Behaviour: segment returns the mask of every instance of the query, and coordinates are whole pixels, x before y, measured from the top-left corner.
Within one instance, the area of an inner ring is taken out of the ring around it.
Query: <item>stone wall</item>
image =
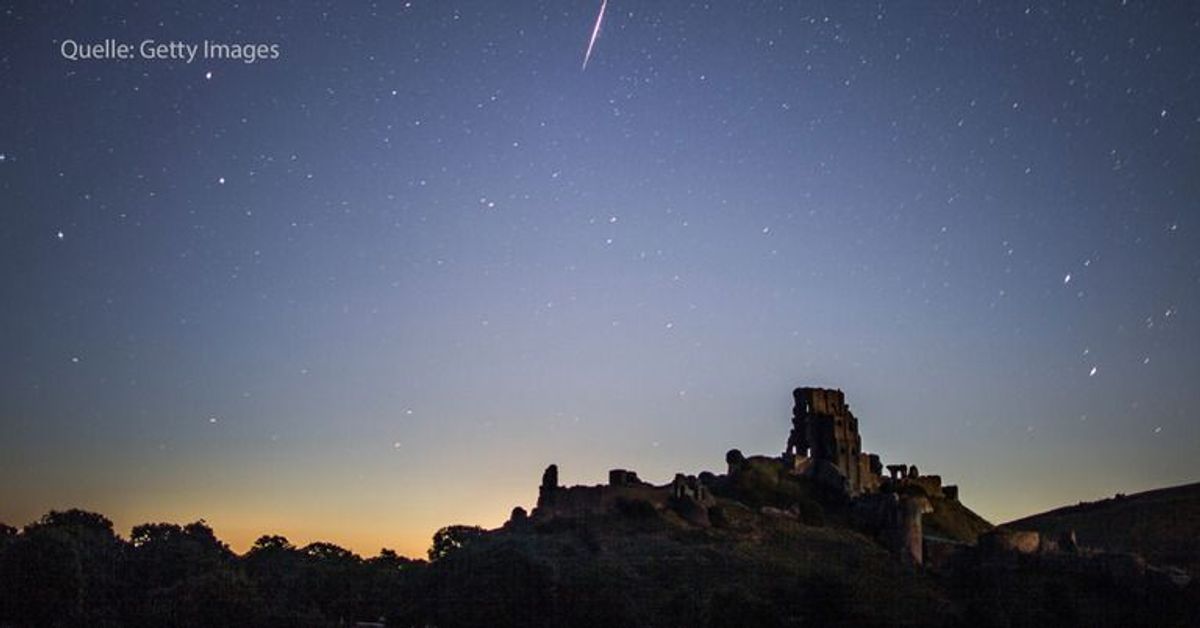
[[[609,484],[588,486],[584,485],[565,487],[557,485],[557,465],[550,465],[544,474],[537,505],[531,516],[534,520],[544,520],[557,517],[577,517],[601,514],[612,511],[623,500],[638,500],[647,502],[658,508],[666,507],[677,489],[677,482],[663,486],[655,486],[640,480],[634,472],[622,469],[614,469],[609,472]],[[693,477],[690,484],[692,492],[707,495],[707,490]],[[547,483],[548,478],[554,482]]]
[[[872,464],[869,455],[862,452],[858,421],[846,403],[841,390],[801,387],[793,390],[793,409],[792,428],[784,455],[831,463],[844,478],[850,495],[855,495],[879,489],[878,473]]]

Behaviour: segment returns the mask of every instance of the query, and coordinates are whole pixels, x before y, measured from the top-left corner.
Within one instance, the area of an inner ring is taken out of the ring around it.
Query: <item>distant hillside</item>
[[[1153,564],[1177,566],[1186,569],[1194,575],[1200,574],[1200,482],[1130,495],[1119,494],[1112,498],[1060,508],[1007,523],[1004,527],[1037,531],[1057,536],[1062,530],[1075,529],[1079,545],[1117,551],[1128,551],[1140,554]]]

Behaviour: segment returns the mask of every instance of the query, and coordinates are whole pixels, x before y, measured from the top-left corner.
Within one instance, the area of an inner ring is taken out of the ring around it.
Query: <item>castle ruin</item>
[[[783,455],[777,459],[758,456],[748,459],[735,449],[727,453],[728,474],[720,476],[705,472],[698,477],[679,474],[667,485],[657,486],[639,479],[635,472],[623,469],[610,470],[607,485],[560,487],[557,465],[550,465],[543,475],[537,505],[529,517],[534,521],[608,513],[636,501],[658,510],[672,510],[690,524],[705,527],[711,525],[708,510],[717,504],[714,487],[725,486],[756,459],[780,466],[781,472],[803,477],[842,496],[864,529],[873,530],[881,542],[910,564],[921,565],[923,558],[922,516],[933,511],[930,499],[958,500],[957,486],[942,486],[940,475],[921,475],[915,465],[888,464],[886,476],[879,455],[863,452],[858,422],[840,390],[800,386],[793,391],[792,426]],[[775,513],[779,509],[763,507]]]
[[[784,454],[785,459],[790,459],[794,467],[800,469],[806,464],[828,466],[845,483],[840,488],[851,496],[877,491],[880,483],[881,465],[879,456],[862,452],[858,421],[851,411],[841,390],[801,387],[793,391],[794,402],[791,431]],[[839,481],[828,469],[812,468],[816,477]]]

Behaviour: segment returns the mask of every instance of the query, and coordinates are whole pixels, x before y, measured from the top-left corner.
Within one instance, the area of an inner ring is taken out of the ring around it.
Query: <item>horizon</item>
[[[114,531],[127,542],[132,527],[145,523],[172,523],[182,525],[196,521],[203,521],[212,528],[218,539],[225,543],[238,555],[243,555],[250,550],[256,540],[265,535],[281,535],[298,548],[314,542],[329,542],[349,550],[363,558],[377,556],[381,550],[388,549],[408,558],[424,560],[434,532],[441,527],[457,524],[478,525],[485,529],[496,529],[508,519],[509,513],[488,519],[496,523],[478,521],[463,521],[449,522],[432,530],[423,547],[417,542],[408,547],[396,542],[388,543],[385,538],[380,545],[376,537],[365,543],[339,539],[336,535],[323,534],[311,535],[285,533],[279,530],[263,530],[256,532],[252,530],[244,529],[234,536],[224,533],[221,525],[205,517],[177,518],[164,517],[126,522],[120,522],[109,516],[102,510],[87,508],[79,509],[103,515],[114,521]],[[1058,504],[1001,519],[992,518],[969,502],[964,504],[996,526],[1024,518],[1078,505],[1084,503],[1103,501],[1119,494],[1131,497],[1139,493],[1176,488],[1200,483],[1196,481],[1150,487],[1134,487],[1116,491],[1109,494],[1090,497],[1082,497],[1075,501]],[[0,521],[19,529],[47,514],[48,510],[26,521]],[[602,484],[605,478],[598,476],[595,481],[583,480],[571,484],[587,485]],[[536,501],[536,485],[535,498],[522,503],[513,504],[530,510]],[[642,479],[656,485],[670,485],[669,478],[660,482],[638,475]],[[66,511],[77,506],[63,505],[49,510]]]
[[[213,529],[217,537],[239,555],[244,555],[258,538],[265,535],[282,535],[298,548],[316,542],[329,542],[347,549],[364,558],[376,556],[384,549],[396,551],[400,555],[415,559],[424,559],[434,532],[442,527],[456,524],[477,525],[486,529],[499,528],[508,518],[513,508],[519,506],[531,511],[537,499],[537,481],[536,477],[529,487],[530,497],[515,502],[509,507],[476,521],[447,521],[430,530],[422,548],[419,536],[413,538],[409,544],[397,540],[388,545],[385,537],[372,536],[371,541],[361,542],[327,533],[305,532],[303,528],[289,528],[288,532],[277,530],[255,531],[245,526],[235,526],[233,535],[223,534],[223,526],[209,518],[201,516],[178,518],[165,517],[123,522],[106,514],[103,510],[87,508],[82,509],[104,515],[114,521],[114,530],[124,539],[128,540],[130,528],[143,523],[175,523],[181,525],[195,521],[203,521]],[[1032,511],[995,518],[971,500],[964,498],[963,504],[992,523],[997,525],[1083,503],[1101,501],[1119,494],[1130,495],[1200,483],[1194,480],[1167,485],[1142,487],[1131,485],[1104,495],[1081,497],[1077,500],[1039,507]],[[560,466],[559,471],[563,486],[604,484],[607,479],[608,468],[592,477],[575,478]],[[661,481],[638,472],[642,480],[658,486],[670,485],[674,472],[664,475]],[[720,475],[725,470],[717,468],[677,470],[685,474],[696,475],[703,471],[711,471]],[[23,522],[0,521],[19,528],[40,518],[44,512]],[[777,456],[766,452],[742,452],[748,456],[758,455]],[[65,505],[48,510],[64,511],[78,506]],[[955,484],[953,477],[942,477],[947,484]],[[893,461],[883,457],[885,464]],[[883,453],[871,449],[869,453]],[[379,546],[372,549],[371,542]],[[558,463],[548,462],[544,466]],[[376,543],[383,538],[383,544]]]
[[[864,449],[960,485],[962,502],[995,524],[1076,502],[1200,481],[1200,154],[1200,8],[1184,3],[1119,2],[1096,6],[949,4],[902,7],[835,2],[656,5],[600,1],[463,2],[216,7],[195,1],[135,8],[3,3],[0,28],[0,382],[0,521],[19,527],[54,509],[78,507],[110,517],[125,536],[136,523],[206,520],[223,540],[242,551],[262,533],[332,542],[368,556],[385,547],[419,558],[442,525],[500,525],[514,506],[532,507],[543,468],[556,462],[566,484],[600,484],[610,468],[628,468],[657,483],[679,471],[722,470],[726,450],[774,455],[786,445],[794,386],[839,387],[860,420]]]

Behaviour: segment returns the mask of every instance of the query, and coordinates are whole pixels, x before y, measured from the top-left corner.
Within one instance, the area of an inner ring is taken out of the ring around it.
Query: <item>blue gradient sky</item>
[[[557,461],[565,483],[600,483],[607,468],[626,467],[661,483],[678,471],[721,470],[726,449],[776,454],[786,441],[794,385],[842,387],[861,422],[865,448],[961,484],[963,501],[996,522],[1069,502],[1200,479],[1200,10],[1191,2],[1028,3],[612,2],[587,72],[579,69],[599,2],[247,3],[237,8],[173,1],[115,10],[106,4],[2,3],[0,22],[0,520],[21,525],[51,508],[81,506],[108,514],[123,528],[146,521],[206,519],[239,550],[263,532],[336,542],[368,554],[383,546],[418,555],[436,528],[451,523],[500,524],[513,505],[531,506],[542,468]],[[257,62],[65,61],[59,43],[108,39],[279,44],[282,58]]]

